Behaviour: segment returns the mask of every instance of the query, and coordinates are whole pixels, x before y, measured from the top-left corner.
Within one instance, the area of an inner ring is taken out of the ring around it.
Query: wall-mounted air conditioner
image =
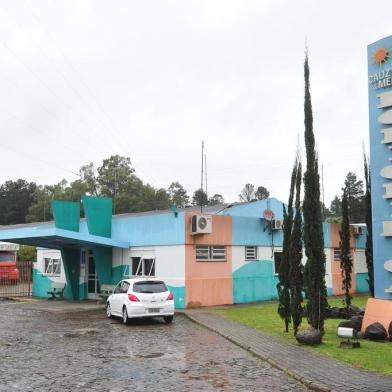
[[[357,237],[358,237],[358,236],[363,234],[363,227],[361,226],[352,226],[352,231],[354,236]]]
[[[191,235],[200,234],[208,234],[212,233],[212,216],[210,215],[193,215],[191,219]]]
[[[283,228],[283,220],[281,220],[273,219],[271,222],[271,226],[272,230],[282,230]]]

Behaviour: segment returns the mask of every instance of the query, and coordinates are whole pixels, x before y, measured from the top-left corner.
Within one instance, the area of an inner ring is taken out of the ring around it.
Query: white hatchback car
[[[174,296],[168,289],[165,283],[161,280],[153,278],[137,278],[133,279],[125,279],[119,282],[112,293],[108,298],[106,306],[107,317],[111,318],[114,316],[122,317],[123,323],[128,324],[130,318],[151,317],[155,317],[159,316],[163,317],[165,322],[169,324],[173,321],[174,313]]]

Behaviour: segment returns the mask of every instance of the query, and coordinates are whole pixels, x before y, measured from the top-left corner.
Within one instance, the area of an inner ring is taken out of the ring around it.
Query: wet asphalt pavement
[[[218,335],[190,321],[183,316],[177,315],[172,325],[167,325],[158,319],[150,321],[134,321],[128,326],[122,325],[119,319],[106,319],[104,310],[56,314],[34,309],[26,303],[0,302],[0,391],[169,391],[303,391],[303,387],[276,369]]]

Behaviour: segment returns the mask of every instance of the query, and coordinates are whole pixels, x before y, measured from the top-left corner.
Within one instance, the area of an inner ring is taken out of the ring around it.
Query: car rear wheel
[[[122,314],[122,318],[123,324],[128,324],[129,322],[129,320],[126,306],[124,306],[123,309]]]
[[[164,320],[166,324],[168,324],[172,323],[173,319],[173,316],[164,316]]]
[[[113,318],[113,315],[112,315],[110,303],[107,303],[106,310],[106,314],[108,318]]]

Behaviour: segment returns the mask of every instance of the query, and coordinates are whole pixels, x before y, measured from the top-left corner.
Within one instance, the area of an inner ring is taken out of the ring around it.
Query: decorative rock
[[[361,331],[362,325],[362,317],[360,316],[354,316],[349,320],[345,320],[339,323],[338,327],[341,327],[352,328],[357,331]]]
[[[340,309],[337,307],[331,307],[326,309],[326,316],[329,318],[340,318]]]
[[[376,341],[385,340],[387,336],[387,332],[384,327],[383,325],[378,322],[376,322],[371,324],[366,328],[365,333],[365,338]]]
[[[321,343],[322,336],[322,332],[320,330],[312,329],[307,329],[309,330],[299,331],[296,335],[296,339],[300,344],[311,345],[316,345]]]
[[[352,305],[349,305],[348,311],[350,315],[360,315],[362,313],[362,309],[356,306],[351,304]]]

